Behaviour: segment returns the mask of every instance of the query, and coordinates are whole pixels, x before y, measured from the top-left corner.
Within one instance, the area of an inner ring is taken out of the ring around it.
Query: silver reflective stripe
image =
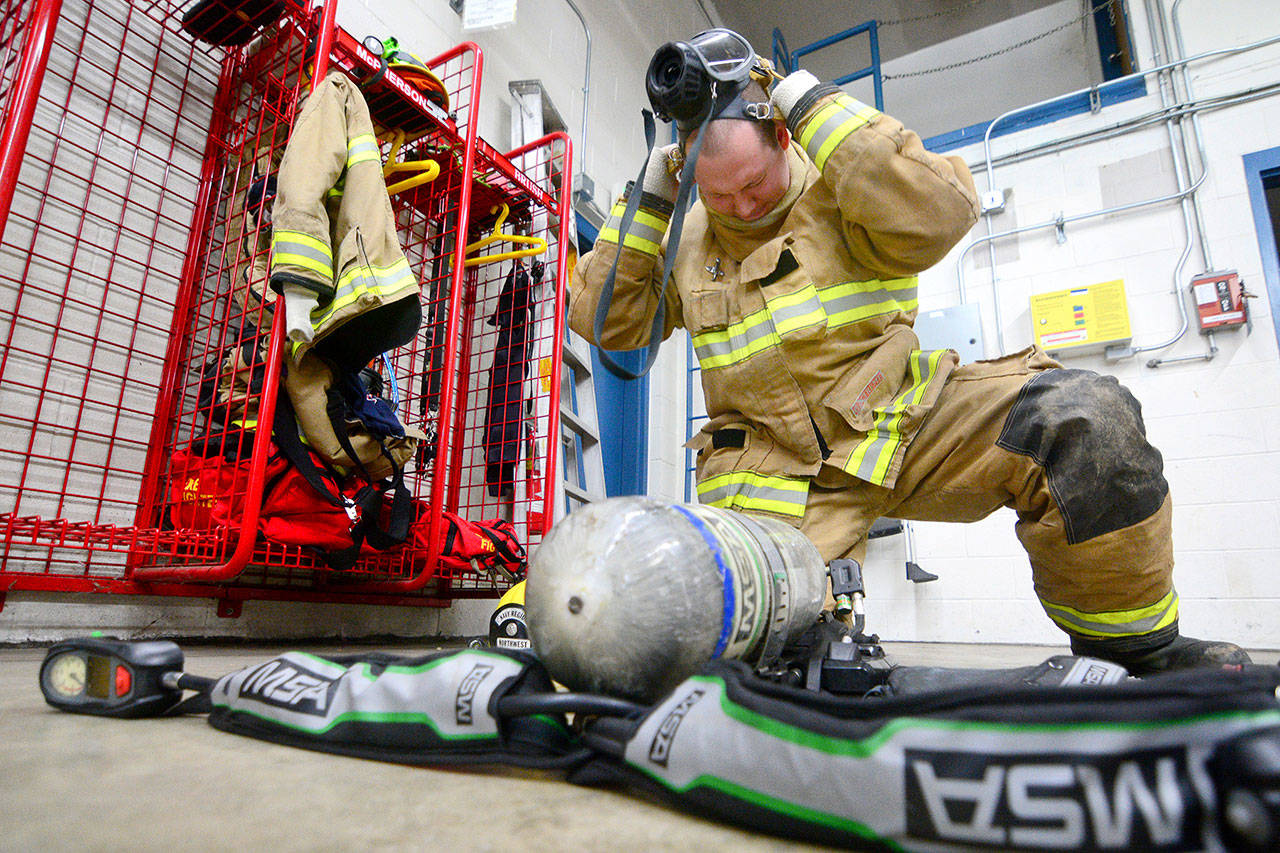
[[[365,134],[352,138],[348,143],[347,167],[350,167],[360,163],[375,160],[381,162],[380,150],[375,137],[369,134]]]
[[[699,503],[707,505],[733,509],[762,511],[802,518],[807,501],[808,479],[761,475],[748,471],[738,471],[712,477],[697,483]]]
[[[912,384],[888,406],[877,411],[871,428],[863,439],[854,449],[843,467],[845,471],[877,485],[885,483],[892,462],[902,442],[901,421],[910,406],[919,404],[937,372],[939,362],[946,350],[916,351],[908,362]]]
[[[822,107],[809,119],[800,137],[801,145],[820,171],[824,168],[826,159],[839,143],[851,133],[876,118],[880,112],[845,94],[838,94],[835,99]]]
[[[811,284],[795,293],[769,299],[767,303],[774,325],[779,335],[785,335],[800,329],[826,322],[827,316],[817,292]]]
[[[1145,634],[1167,627],[1176,621],[1178,614],[1178,595],[1172,589],[1167,595],[1153,605],[1132,610],[1101,613],[1088,613],[1068,607],[1041,601],[1043,608],[1055,623],[1073,633],[1094,637],[1118,637]]]
[[[379,269],[361,265],[346,273],[338,283],[333,300],[318,313],[313,312],[311,316],[313,325],[318,326],[339,310],[357,301],[362,293],[369,292],[385,296],[413,284],[416,279],[406,260],[400,259],[389,267]]]
[[[303,232],[276,230],[272,238],[272,268],[282,264],[288,264],[309,270],[326,279],[332,278],[333,272],[333,261],[330,247],[326,242]]]
[[[723,329],[693,334],[694,349],[702,369],[712,369],[737,363],[771,346],[780,345],[783,335],[823,323],[834,329],[884,314],[913,310],[918,306],[916,277],[900,279],[845,282],[817,289],[810,285],[797,291],[768,299],[764,310],[755,312]]]
[[[823,289],[820,294],[832,327],[837,327],[867,319],[874,316],[900,310],[907,311],[917,307],[917,289],[914,278],[901,280],[848,283]],[[878,285],[873,289],[863,290],[858,287],[869,284]]]
[[[665,225],[661,228],[645,223],[639,215],[633,221],[628,232],[628,236],[635,236],[639,238],[659,245],[665,232]],[[602,230],[602,234],[609,231],[615,234],[622,220],[615,220],[611,217]]]
[[[721,367],[744,360],[758,352],[778,344],[780,340],[766,311],[758,311],[741,321],[729,325],[726,329],[709,331],[692,336],[695,350],[702,369]]]

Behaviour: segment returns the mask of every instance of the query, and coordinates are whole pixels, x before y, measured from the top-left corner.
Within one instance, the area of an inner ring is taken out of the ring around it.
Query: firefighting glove
[[[313,290],[294,283],[286,283],[283,287],[283,296],[288,339],[296,343],[309,342],[313,339],[314,331],[309,314],[318,306],[318,296]]]
[[[677,198],[679,186],[676,176],[681,160],[678,144],[673,143],[665,146],[656,147],[650,152],[642,187],[644,193],[656,196],[673,205]]]
[[[839,93],[840,89],[832,84],[821,83],[811,72],[799,70],[790,74],[774,86],[770,94],[771,101],[777,111],[785,120],[789,129],[794,133],[797,125],[815,102],[825,95]]]

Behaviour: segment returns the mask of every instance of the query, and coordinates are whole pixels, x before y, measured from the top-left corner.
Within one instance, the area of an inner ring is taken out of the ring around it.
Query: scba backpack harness
[[[956,688],[932,672],[890,681],[888,694],[845,696],[787,685],[762,677],[738,660],[715,661],[650,707],[604,696],[558,692],[537,657],[515,650],[464,649],[414,657],[374,654],[334,657],[293,651],[214,679],[138,672],[135,683],[178,684],[167,694],[121,700],[118,710],[52,703],[69,710],[118,716],[206,713],[215,728],[292,746],[414,765],[502,764],[561,769],[575,784],[624,784],[657,793],[681,809],[773,835],[861,850],[1275,850],[1280,838],[1280,668],[1263,666],[1187,671],[1101,685],[1076,676],[1103,662],[1065,656],[1001,675],[954,669]],[[170,646],[164,668],[181,669],[181,651],[172,644],[111,642],[113,656],[130,657],[121,647]],[[51,649],[45,666],[73,640]],[[198,691],[184,702],[182,687]]]

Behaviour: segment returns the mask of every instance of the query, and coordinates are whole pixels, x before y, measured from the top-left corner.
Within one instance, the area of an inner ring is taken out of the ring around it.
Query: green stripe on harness
[[[1218,832],[1215,805],[1205,790],[1213,748],[1234,738],[1280,726],[1272,673],[1261,679],[1202,672],[1101,687],[974,689],[895,699],[842,699],[761,681],[739,662],[716,662],[703,675],[689,679],[647,715],[625,744],[625,763],[687,809],[776,834],[830,844],[889,849],[948,849],[955,845],[1008,849],[1198,849]]]

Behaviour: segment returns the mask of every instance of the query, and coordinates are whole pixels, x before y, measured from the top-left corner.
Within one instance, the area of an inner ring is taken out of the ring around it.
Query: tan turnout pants
[[[1017,512],[1016,534],[1030,557],[1035,590],[1050,617],[1069,634],[1100,639],[1136,638],[1176,624],[1177,600],[1172,587],[1171,503],[1160,470],[1160,455],[1147,444],[1136,402],[1114,380],[1084,371],[1065,371],[1038,350],[1027,350],[1004,358],[961,366],[950,377],[939,400],[905,454],[902,471],[892,489],[878,487],[826,465],[812,483],[801,529],[815,542],[826,561],[842,557],[864,560],[867,528],[879,517],[955,522],[974,522],[1007,505]]]

